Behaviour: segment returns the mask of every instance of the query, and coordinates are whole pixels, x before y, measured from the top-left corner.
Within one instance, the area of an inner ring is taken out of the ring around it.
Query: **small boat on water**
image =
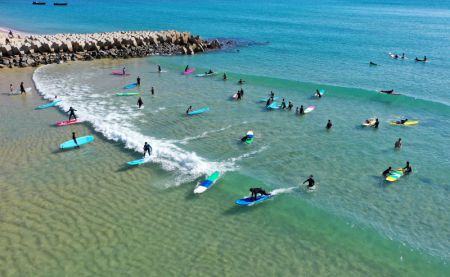
[[[53,5],[56,6],[66,6],[69,4],[67,3],[60,3],[54,2]]]
[[[46,5],[46,2],[39,2],[34,1],[34,2],[31,3],[34,5]]]

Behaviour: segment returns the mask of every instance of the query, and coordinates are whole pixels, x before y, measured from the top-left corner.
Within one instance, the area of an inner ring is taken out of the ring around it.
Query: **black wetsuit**
[[[154,87],[152,87],[151,90],[151,94],[154,95]]]
[[[308,179],[303,182],[303,184],[307,182],[308,182],[308,183],[307,187],[310,188],[314,187],[315,183],[315,180],[311,177],[308,178]]]
[[[141,108],[143,105],[144,104],[142,98],[141,100],[140,96],[137,102],[138,107]]]
[[[395,91],[393,90],[381,90],[382,93],[391,94]]]
[[[158,72],[161,72],[161,67],[162,66],[158,65]]]
[[[266,103],[266,106],[269,106],[271,103],[271,98],[269,98]]]
[[[191,110],[192,112],[192,107],[191,106],[187,109],[186,114],[188,114]]]
[[[301,106],[299,112],[300,115],[303,115],[304,114],[304,110],[303,106]]]
[[[282,101],[281,108],[284,109],[286,108],[285,100],[283,99]]]
[[[185,72],[189,69],[189,65],[188,64],[185,68]]]
[[[138,76],[137,81],[138,86],[140,86],[140,76],[139,78]]]
[[[23,81],[20,85],[20,88],[21,94],[26,93],[23,83]]]
[[[333,126],[331,122],[332,121],[328,121],[327,126],[326,124],[326,129],[331,129],[332,125]]]
[[[72,138],[76,145],[78,146],[78,145],[75,133],[73,133],[72,136]]]
[[[412,168],[409,164],[408,162],[405,167],[403,169],[403,173],[406,175],[412,172]]]
[[[147,152],[149,156],[151,156],[152,148],[150,145],[151,144],[145,144],[144,147],[144,158]]]
[[[69,121],[70,121],[72,117],[76,120],[77,118],[75,114],[76,109],[75,111],[75,109],[71,107],[68,112],[69,112]]]
[[[261,188],[250,188],[251,196],[255,202],[257,199],[258,194],[265,195],[270,195],[270,193],[268,193],[264,190]]]
[[[392,169],[390,166],[389,168],[384,171],[383,171],[382,175],[385,177],[389,174],[391,173]]]
[[[290,103],[289,101],[288,110],[292,110],[293,105],[291,101]]]
[[[378,128],[379,124],[379,122],[377,118],[373,126],[374,128]]]

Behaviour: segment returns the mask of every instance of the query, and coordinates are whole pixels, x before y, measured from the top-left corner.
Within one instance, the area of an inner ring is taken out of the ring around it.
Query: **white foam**
[[[104,101],[85,101],[88,96],[99,98],[96,94],[91,93],[93,89],[86,84],[72,84],[69,80],[72,78],[63,79],[59,79],[53,74],[45,73],[48,66],[44,66],[37,69],[33,77],[36,87],[43,97],[47,99],[53,98],[56,94],[62,101],[57,106],[65,112],[72,106],[77,110],[76,114],[84,120],[90,122],[95,130],[101,133],[110,140],[123,142],[126,148],[142,153],[144,142],[148,142],[153,147],[152,159],[147,161],[160,164],[163,169],[170,171],[176,170],[180,173],[172,185],[177,185],[194,179],[202,175],[210,174],[216,171],[225,172],[235,169],[234,163],[229,161],[221,162],[211,162],[199,156],[194,152],[187,151],[177,146],[169,141],[160,140],[154,137],[144,135],[138,132],[138,128],[131,122],[141,114],[137,113],[133,113],[134,109],[128,106],[124,106],[123,109],[118,109],[109,105],[103,105]]]
[[[271,192],[272,195],[276,195],[286,193],[290,193],[299,188],[297,187],[290,187],[288,188],[282,188],[276,189]]]

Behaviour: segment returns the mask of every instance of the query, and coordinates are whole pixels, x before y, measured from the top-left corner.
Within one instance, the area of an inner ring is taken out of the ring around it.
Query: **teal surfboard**
[[[128,162],[126,163],[129,165],[139,165],[145,162],[145,159],[143,158],[141,159],[136,160]]]
[[[212,187],[213,184],[218,180],[220,176],[220,172],[218,171],[216,171],[212,174],[197,186],[196,187],[193,192],[197,194],[202,193]]]
[[[203,113],[209,111],[209,107],[207,107],[197,110],[189,112],[188,115],[195,115]]]
[[[121,93],[116,93],[116,96],[133,96],[141,94],[138,92],[123,92]]]
[[[44,109],[54,106],[58,103],[62,101],[63,100],[56,100],[56,101],[43,105],[37,107],[36,109]]]
[[[135,87],[139,85],[137,83],[133,83],[128,85],[127,85],[123,88],[126,89],[130,89]]]
[[[88,144],[94,141],[94,137],[92,136],[83,136],[85,137],[80,137],[76,139],[77,141],[77,145],[73,139],[67,141],[61,144],[60,143],[60,148],[63,149],[69,149],[86,144]]]

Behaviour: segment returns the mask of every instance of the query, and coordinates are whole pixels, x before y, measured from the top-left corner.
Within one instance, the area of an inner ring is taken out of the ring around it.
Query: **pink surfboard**
[[[311,106],[307,107],[304,111],[305,114],[309,113],[315,110],[316,107],[314,106]]]
[[[192,69],[189,69],[183,72],[184,75],[188,75],[195,71],[195,68],[190,68]]]
[[[79,119],[75,119],[73,120],[58,122],[56,122],[56,125],[59,126],[64,126],[73,124],[81,122]]]
[[[123,72],[119,72],[115,71],[110,74],[114,75],[127,76],[128,76],[131,75],[127,73],[123,74]]]

